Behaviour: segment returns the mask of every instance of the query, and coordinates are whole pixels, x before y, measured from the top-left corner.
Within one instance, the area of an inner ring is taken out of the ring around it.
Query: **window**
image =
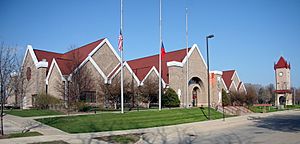
[[[27,80],[29,81],[31,78],[31,68],[29,67],[27,67],[26,76]]]
[[[96,103],[96,92],[94,91],[83,91],[82,93],[81,91],[80,97],[80,101],[90,103]]]

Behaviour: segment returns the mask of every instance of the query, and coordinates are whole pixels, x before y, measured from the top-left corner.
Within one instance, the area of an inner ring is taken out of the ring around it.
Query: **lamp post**
[[[209,38],[213,38],[215,36],[213,35],[208,35],[207,37],[206,35],[206,40],[207,54],[207,71],[208,85],[208,118],[210,121],[210,106],[211,108],[210,101],[210,82],[209,67],[209,55],[208,44],[208,40]]]

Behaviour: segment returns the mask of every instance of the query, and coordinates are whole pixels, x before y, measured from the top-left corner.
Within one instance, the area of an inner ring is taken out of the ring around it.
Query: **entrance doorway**
[[[192,103],[193,107],[196,107],[197,105],[197,96],[199,90],[201,90],[197,87],[194,87],[192,93]]]
[[[279,104],[281,105],[285,105],[286,101],[286,100],[285,96],[280,96],[279,99]]]

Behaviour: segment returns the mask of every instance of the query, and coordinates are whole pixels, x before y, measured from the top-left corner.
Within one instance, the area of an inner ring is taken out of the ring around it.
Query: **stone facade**
[[[102,39],[81,47],[75,50],[85,57],[80,58],[80,65],[75,69],[68,70],[66,67],[70,64],[67,62],[70,57],[69,55],[72,51],[62,54],[43,51],[35,51],[30,47],[27,51],[23,64],[24,70],[30,69],[30,78],[27,82],[28,86],[26,96],[24,99],[24,108],[33,107],[32,96],[41,93],[47,93],[59,99],[64,100],[66,99],[63,92],[57,90],[59,85],[63,85],[66,94],[69,82],[72,82],[72,77],[76,69],[81,69],[88,70],[89,74],[92,79],[90,83],[93,87],[90,91],[95,91],[99,99],[97,99],[97,103],[104,104],[103,99],[105,93],[101,90],[101,85],[110,84],[114,81],[120,79],[120,59],[107,39]],[[184,49],[167,53],[163,68],[162,78],[163,82],[162,86],[165,88],[171,88],[175,90],[180,100],[180,107],[194,107],[207,106],[208,102],[207,67],[205,62],[197,45],[193,45],[189,50],[187,57]],[[124,62],[124,80],[129,83],[133,82],[135,88],[143,86],[143,81],[159,79],[158,62],[158,55],[152,56],[130,61]],[[222,94],[222,90],[228,91],[228,87],[224,82],[222,75],[222,72],[211,72],[211,81],[210,85],[211,105],[214,107],[220,105]],[[241,83],[237,75],[230,80],[237,85],[229,88],[236,88]],[[188,79],[186,76],[186,69],[188,66]]]
[[[100,68],[104,73],[106,75],[108,75],[120,62],[116,56],[113,52],[111,48],[106,44],[104,44],[100,49],[96,51],[96,52],[92,57],[93,59]]]
[[[282,57],[280,57],[279,61],[274,65],[275,75],[275,82],[276,80],[275,89],[276,96],[275,103],[276,106],[285,105],[293,105],[293,101],[291,87],[290,68],[290,64],[288,64],[286,60]]]
[[[222,74],[224,74],[220,71],[212,71],[211,73],[210,71],[210,76],[211,80],[210,78],[211,88],[210,86],[211,90],[211,95],[212,107],[215,107],[219,105],[219,106],[222,105],[222,90],[226,91],[227,89],[225,84],[222,78]]]
[[[174,65],[170,65],[169,68],[169,86],[175,90],[180,97],[181,105],[183,107],[201,106],[202,105],[206,106],[208,105],[207,100],[207,72],[206,65],[197,46],[195,46],[190,50],[188,60],[188,72],[189,79],[188,77],[189,82],[188,87],[188,92],[187,94],[186,87],[186,81],[187,83],[186,74],[186,70],[187,62],[186,60],[182,66]]]
[[[46,67],[40,66],[38,66],[38,63],[35,59],[34,61],[35,56],[29,51],[32,51],[31,47],[29,46],[27,51],[26,52],[25,57],[23,63],[23,73],[25,74],[26,78],[24,82],[24,87],[26,87],[26,92],[21,104],[25,109],[28,108],[33,107],[32,102],[37,94],[45,92],[46,86],[45,82],[46,72],[47,71]]]
[[[62,76],[59,71],[59,68],[56,63],[52,70],[49,75],[50,75],[49,78],[47,86],[47,93],[59,99],[64,100],[64,96],[62,94],[59,89],[61,88],[60,86],[66,83],[62,80]]]

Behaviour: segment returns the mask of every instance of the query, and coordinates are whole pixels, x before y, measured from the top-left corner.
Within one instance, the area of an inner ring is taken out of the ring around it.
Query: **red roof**
[[[227,88],[228,90],[232,82],[232,78],[235,71],[236,70],[226,70],[228,71],[223,71],[223,73],[222,77],[224,81]]]
[[[133,60],[131,60],[127,62],[140,81],[142,81],[154,65],[157,71],[159,71],[159,56],[158,54],[156,55],[150,56]],[[169,81],[168,73],[167,62],[173,61],[182,62],[186,55],[186,49],[183,49],[174,51],[170,52],[167,52],[163,60],[162,61],[162,77],[165,82],[168,83]],[[190,48],[189,49],[190,51]]]
[[[34,52],[38,60],[38,61],[42,61],[42,59],[46,59],[47,63],[48,61],[48,66],[47,71],[47,73],[52,62],[52,59],[55,58],[63,75],[67,75],[71,73],[78,65],[84,61],[84,60],[92,50],[96,48],[104,39],[101,39],[96,41],[80,47],[67,52],[63,54],[52,52],[34,49]],[[77,63],[77,66],[73,66],[71,69],[69,66],[75,63],[71,61],[75,59],[79,61],[75,62]]]
[[[281,68],[285,68],[290,69],[290,64],[288,64],[286,60],[281,56],[277,63],[277,64],[274,65],[274,69]]]
[[[49,70],[51,64],[54,57],[55,58],[62,57],[63,55],[63,54],[52,52],[46,51],[35,49],[34,48],[34,52],[36,56],[38,61],[43,61],[41,60],[46,59],[47,63],[48,61],[48,66],[47,70]]]
[[[75,68],[74,67],[74,63],[73,61],[68,59],[57,58],[55,59],[62,74],[63,75],[67,75],[71,73]]]
[[[275,90],[274,92],[279,94],[292,93],[292,91],[290,90]]]

